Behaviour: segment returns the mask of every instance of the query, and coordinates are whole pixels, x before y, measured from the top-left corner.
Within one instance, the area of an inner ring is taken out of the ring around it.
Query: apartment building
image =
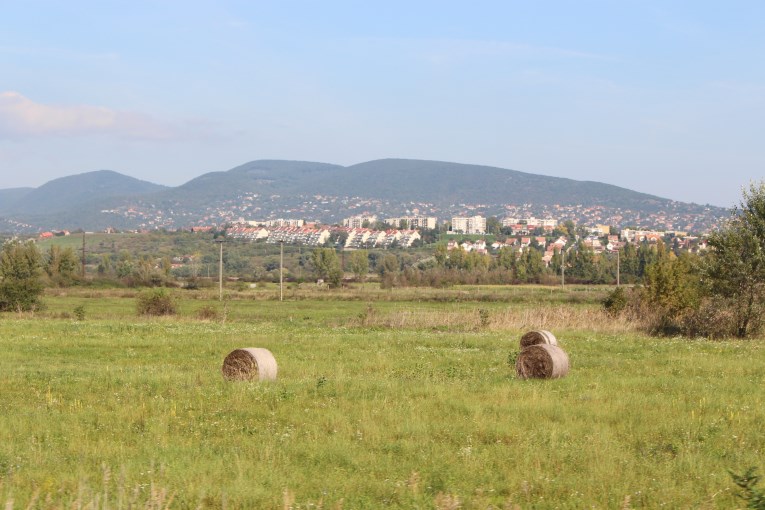
[[[359,216],[354,216],[347,218],[343,219],[342,226],[353,229],[360,229],[366,226],[374,224],[377,220],[377,215],[361,215]]]
[[[437,217],[415,216],[401,216],[403,217],[389,218],[385,219],[386,223],[396,228],[400,228],[405,221],[406,228],[413,229],[421,228],[424,229],[435,229],[437,225]]]
[[[486,218],[479,216],[472,217],[452,217],[452,232],[460,232],[466,234],[484,234],[486,231]]]

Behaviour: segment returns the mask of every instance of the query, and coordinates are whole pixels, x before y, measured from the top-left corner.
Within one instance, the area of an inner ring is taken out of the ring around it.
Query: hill
[[[199,224],[217,224],[240,219],[299,218],[333,223],[353,214],[376,214],[381,217],[411,214],[423,214],[447,219],[455,215],[528,215],[547,216],[591,224],[602,223],[700,231],[713,227],[726,210],[714,207],[683,203],[607,184],[539,175],[493,167],[423,160],[383,159],[345,167],[326,163],[274,160],[253,161],[227,171],[204,174],[176,188],[167,188],[112,172],[102,171],[57,179],[23,195],[23,199],[3,208],[5,220],[29,225],[34,229],[72,228],[101,229],[109,226],[121,229],[175,228]]]
[[[251,162],[228,171],[208,173],[165,193],[165,197],[182,201],[193,197],[216,201],[225,201],[242,192],[302,195],[318,194],[322,195],[375,198],[388,201],[425,202],[437,204],[441,208],[460,203],[518,204],[531,202],[563,204],[599,204],[626,207],[639,210],[649,210],[672,201],[607,184],[538,175],[493,167],[433,161],[394,159],[383,159],[346,167],[319,163],[265,160]]]
[[[27,195],[35,189],[33,188],[10,188],[8,189],[0,189],[0,211],[6,210],[14,204],[19,202]]]
[[[22,214],[46,215],[78,208],[90,203],[101,202],[108,198],[145,194],[164,190],[163,186],[140,180],[109,170],[100,170],[56,179],[26,193],[14,202],[10,202],[2,210],[17,215]]]

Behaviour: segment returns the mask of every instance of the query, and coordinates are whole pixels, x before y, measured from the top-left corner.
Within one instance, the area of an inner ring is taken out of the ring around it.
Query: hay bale
[[[275,358],[269,350],[262,348],[241,348],[233,351],[226,356],[222,368],[223,377],[230,380],[275,380],[277,375],[277,364]]]
[[[534,345],[546,344],[556,346],[558,345],[557,339],[550,331],[544,330],[535,330],[526,333],[521,337],[520,344],[521,349]]]
[[[534,378],[540,378],[544,379],[559,378],[566,376],[569,370],[569,359],[566,353],[558,346],[547,344],[539,344],[530,346],[522,350],[518,356],[516,362],[516,372],[519,378],[525,379]]]

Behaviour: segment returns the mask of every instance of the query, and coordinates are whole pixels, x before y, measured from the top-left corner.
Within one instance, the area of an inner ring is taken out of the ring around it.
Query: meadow
[[[31,314],[1,314],[0,321],[0,502],[6,508],[226,508],[733,508],[744,505],[729,475],[756,466],[765,470],[764,344],[762,339],[718,341],[647,337],[631,323],[605,315],[598,303],[604,292],[595,288],[479,287],[440,290],[356,288],[333,291],[289,288],[282,303],[274,286],[229,292],[222,304],[214,291],[178,291],[180,315],[168,318],[137,317],[133,289],[48,291],[45,310]],[[539,327],[552,330],[571,358],[571,372],[564,380],[517,380],[512,366],[522,332]],[[277,382],[226,382],[219,373],[224,356],[238,347],[267,347],[280,364]],[[217,318],[198,318],[202,307],[215,308]]]

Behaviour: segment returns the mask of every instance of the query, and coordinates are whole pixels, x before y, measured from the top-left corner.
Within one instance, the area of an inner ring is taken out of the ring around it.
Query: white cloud
[[[0,137],[16,138],[21,137],[103,135],[107,135],[120,138],[148,140],[168,140],[187,137],[192,134],[186,128],[173,125],[140,113],[113,110],[108,108],[86,105],[64,106],[37,103],[17,92],[0,92]]]

